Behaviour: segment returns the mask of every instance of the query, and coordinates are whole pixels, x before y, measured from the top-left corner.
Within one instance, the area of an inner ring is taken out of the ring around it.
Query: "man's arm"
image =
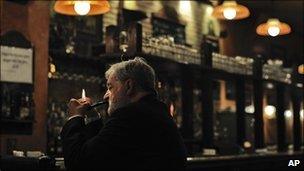
[[[128,121],[120,118],[113,118],[106,122],[103,128],[99,131],[97,135],[88,135],[87,132],[88,129],[85,125],[83,117],[77,117],[68,121],[64,126],[62,130],[61,135],[63,143],[63,150],[65,161],[66,168],[70,170],[81,170],[81,167],[94,167],[90,165],[98,164],[102,166],[107,164],[106,162],[108,157],[115,154],[115,147],[122,145],[124,145],[123,141],[127,140],[128,132]],[[105,161],[105,163],[100,163],[100,161]]]
[[[81,163],[80,164],[81,158],[81,153],[80,151],[83,145],[87,139],[85,137],[85,125],[84,118],[82,117],[75,117],[77,118],[70,119],[64,126],[61,132],[61,136],[63,148],[63,153],[65,161],[66,168],[70,170],[75,170],[75,168],[79,168]]]

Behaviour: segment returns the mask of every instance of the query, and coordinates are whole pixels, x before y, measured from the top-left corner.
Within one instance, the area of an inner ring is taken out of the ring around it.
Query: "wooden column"
[[[264,125],[263,120],[263,90],[262,71],[262,56],[257,56],[254,61],[253,70],[253,77],[254,97],[254,105],[255,109],[254,113],[255,121],[254,129],[255,141],[255,149],[262,148],[266,147],[265,146],[264,141],[264,134],[263,129]]]
[[[293,139],[294,151],[299,151],[301,147],[301,140],[303,137],[301,139],[301,129],[300,112],[300,104],[301,102],[300,93],[304,93],[302,92],[304,91],[298,88],[294,87],[291,90],[291,97],[293,112]]]
[[[193,123],[193,75],[189,66],[183,65],[182,68],[182,104],[183,122],[182,127],[184,139],[192,139],[193,137],[193,127],[192,129]]]
[[[236,120],[237,128],[237,144],[241,147],[242,147],[245,140],[245,131],[246,133],[245,126],[245,85],[244,78],[237,78],[236,83],[236,112],[237,122]]]
[[[192,142],[193,136],[193,74],[190,67],[186,65],[182,65],[182,91],[182,113],[183,117],[182,126],[182,134],[189,154],[193,154],[193,146]]]
[[[21,149],[25,151],[30,150],[37,150],[45,152],[46,148],[46,121],[47,117],[46,113],[47,105],[48,79],[47,75],[48,73],[48,53],[49,31],[50,10],[49,1],[30,1],[22,3],[18,3],[7,1],[1,1],[1,18],[0,23],[1,29],[1,35],[2,35],[11,30],[15,30],[21,33],[33,44],[35,52],[34,60],[34,91],[35,113],[35,122],[33,126],[33,131],[32,135],[19,135],[13,134],[1,135],[0,152],[1,154],[5,154],[10,140],[16,141],[14,149]]]
[[[202,81],[201,85],[202,97],[202,145],[203,148],[213,148],[214,146],[214,129],[213,104],[213,93],[212,78],[211,74],[208,71],[204,70],[202,72]]]
[[[302,76],[298,74],[298,67],[299,66],[295,65],[293,67],[292,79],[291,92],[291,97],[293,113],[293,141],[294,151],[300,151],[301,149],[301,142],[302,138],[304,138],[302,134],[301,133],[301,129],[300,110],[300,106],[302,102],[301,96],[303,93],[303,88],[300,88],[295,85],[298,83],[304,83],[303,77]]]
[[[286,129],[284,112],[285,110],[285,87],[283,84],[279,83],[280,84],[277,84],[276,94],[277,94],[276,112],[277,130],[277,139],[278,151],[284,151],[287,149],[286,138]]]

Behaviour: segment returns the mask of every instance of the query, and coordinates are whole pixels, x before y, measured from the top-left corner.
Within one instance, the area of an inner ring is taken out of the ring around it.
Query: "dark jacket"
[[[71,119],[65,124],[61,133],[63,144],[63,149],[66,166],[68,170],[115,170],[119,169],[130,170],[184,170],[186,161],[186,153],[184,144],[175,124],[171,117],[165,104],[159,101],[153,95],[149,95],[144,97],[137,102],[116,110],[105,123],[102,129],[94,136],[85,124],[83,118],[80,117]]]

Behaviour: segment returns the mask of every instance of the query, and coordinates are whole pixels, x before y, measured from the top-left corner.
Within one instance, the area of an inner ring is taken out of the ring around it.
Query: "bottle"
[[[20,94],[13,91],[10,94],[10,105],[11,103],[10,108],[11,113],[10,115],[10,119],[19,119],[20,110],[19,105],[20,107]]]
[[[34,95],[32,92],[32,96],[31,94],[29,101],[30,109],[30,113],[29,118],[30,120],[34,120],[35,118],[35,104],[34,99]]]
[[[11,97],[10,92],[9,92],[7,87],[3,87],[3,90],[1,94],[1,117],[4,119],[10,119],[11,117],[11,109],[10,107],[11,103],[10,105],[11,100],[10,99]]]
[[[125,30],[121,30],[119,34],[119,48],[124,54],[127,50],[128,46],[128,38],[127,31]]]
[[[30,107],[29,94],[27,93],[22,92],[21,94],[20,111],[20,116],[19,114],[20,119],[29,119],[30,113]]]
[[[56,116],[57,114],[55,109],[56,107],[56,105],[54,101],[51,101],[49,107],[47,126],[47,132],[48,138],[47,136],[48,142],[48,151],[49,155],[54,156],[56,155],[56,148],[57,142],[54,140],[56,140],[55,131],[55,126]]]

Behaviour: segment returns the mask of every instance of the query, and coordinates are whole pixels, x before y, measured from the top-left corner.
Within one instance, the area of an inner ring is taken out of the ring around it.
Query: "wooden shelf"
[[[15,134],[24,135],[28,135],[32,134],[33,128],[33,124],[37,121],[31,120],[27,120],[9,119],[2,119],[0,120],[1,126],[1,134]]]
[[[14,123],[26,123],[24,124],[29,123],[33,123],[36,121],[32,120],[27,120],[13,119],[1,119],[1,122]]]
[[[174,60],[159,56],[150,54],[146,54],[141,52],[138,52],[134,54],[129,56],[127,55],[124,55],[130,58],[132,58],[136,56],[143,57],[149,62],[154,63],[159,62],[171,65],[184,65],[188,66],[198,73],[202,71],[209,72],[216,78],[220,76],[221,77],[229,79],[242,78],[246,80],[253,80],[253,75],[249,75],[234,73],[227,72],[227,71],[214,68],[208,66],[193,64],[192,63],[188,64],[175,61]],[[121,60],[121,53],[105,53],[98,56],[86,57],[88,56],[71,55],[59,50],[50,50],[51,54],[53,54],[53,58],[55,59],[64,60],[72,60],[74,59],[81,62],[89,62],[87,61],[94,63],[94,62],[103,63],[111,63],[120,62]],[[270,79],[265,79],[261,78],[261,80],[266,81],[268,81],[280,84],[287,85],[292,85],[285,82],[281,82],[276,80]]]

